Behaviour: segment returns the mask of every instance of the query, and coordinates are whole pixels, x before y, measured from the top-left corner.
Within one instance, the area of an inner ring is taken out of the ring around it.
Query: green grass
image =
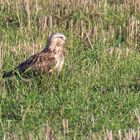
[[[60,5],[56,3],[53,5],[50,0],[47,4],[44,0],[40,5],[39,13],[35,13],[35,4],[33,0],[29,3],[31,8],[29,14],[23,3],[18,7],[10,1],[10,5],[8,10],[7,2],[3,2],[0,11],[0,22],[1,46],[1,54],[2,66],[1,73],[12,69],[30,55],[41,50],[45,45],[47,36],[53,32],[63,32],[67,37],[66,48],[68,52],[66,58],[64,67],[59,77],[55,74],[50,77],[46,75],[33,78],[27,81],[14,77],[10,79],[0,79],[1,92],[0,93],[0,138],[18,137],[26,139],[33,137],[38,140],[40,138],[45,139],[45,135],[51,136],[57,139],[89,139],[91,136],[97,139],[106,137],[107,130],[117,137],[120,136],[117,131],[121,131],[123,135],[127,133],[129,129],[137,130],[140,124],[139,120],[140,104],[140,63],[139,50],[140,46],[137,28],[139,28],[137,23],[140,19],[140,13],[133,3],[129,10],[130,3],[126,4],[119,2],[114,2],[116,8],[113,7],[113,1],[108,1],[107,5],[103,2],[93,5],[90,1],[87,5],[87,10],[83,10],[83,4],[75,6],[75,2],[67,3]],[[45,4],[50,7],[45,9]],[[45,25],[45,17],[47,17]],[[21,9],[18,12],[17,8]],[[51,17],[53,22],[51,24]],[[30,22],[29,19],[30,12]]]

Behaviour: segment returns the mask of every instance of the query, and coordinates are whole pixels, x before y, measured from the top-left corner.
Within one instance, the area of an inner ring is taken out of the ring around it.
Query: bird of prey
[[[46,46],[42,51],[38,53],[33,55],[26,60],[21,63],[14,69],[12,71],[6,72],[3,74],[3,78],[12,77],[12,76],[20,74],[22,77],[27,78],[28,78],[32,76],[32,74],[36,76],[45,73],[51,74],[54,70],[55,71],[59,73],[62,69],[64,63],[65,51],[64,46],[66,39],[66,38],[63,34],[59,33],[54,33],[56,34],[52,34],[48,39],[48,42]]]

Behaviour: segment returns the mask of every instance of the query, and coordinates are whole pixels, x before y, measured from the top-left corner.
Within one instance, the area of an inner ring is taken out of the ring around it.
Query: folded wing
[[[16,69],[20,72],[18,73],[21,73],[25,75],[29,76],[30,73],[31,75],[31,73],[36,75],[44,73],[49,73],[55,64],[55,58],[48,54],[49,53],[44,53],[42,52],[37,54],[36,54],[32,56],[31,57],[20,64],[18,65]]]

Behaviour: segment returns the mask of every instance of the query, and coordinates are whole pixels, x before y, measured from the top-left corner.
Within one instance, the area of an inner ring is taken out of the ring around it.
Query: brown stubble
[[[60,3],[56,1],[51,1],[43,2],[43,6],[40,1],[33,1],[23,0],[25,1],[17,0],[15,7],[11,2],[13,1],[1,1],[1,2],[4,8],[5,7],[9,6],[8,9],[9,13],[12,9],[12,7],[8,5],[13,5],[17,11],[16,14],[18,18],[18,20],[20,24],[20,32],[22,36],[23,36],[28,33],[29,33],[32,38],[33,44],[31,45],[30,46],[39,46],[41,45],[35,42],[34,41],[33,32],[31,29],[35,27],[37,22],[38,30],[38,36],[40,40],[45,38],[44,33],[50,34],[53,29],[53,25],[57,30],[57,28],[61,28],[62,23],[63,24],[63,28],[70,31],[75,32],[75,34],[85,42],[87,47],[93,48],[92,43],[99,39],[99,38],[103,38],[105,43],[109,40],[114,38],[114,35],[116,32],[115,26],[109,25],[109,31],[107,35],[104,29],[104,17],[107,13],[109,5],[110,4],[106,1],[96,1],[93,5],[93,1],[86,1],[80,0],[76,1],[75,0],[67,1],[61,1],[61,6]],[[126,27],[126,39],[129,47],[134,48],[138,48],[139,40],[140,37],[139,32],[139,20],[134,18],[133,15],[127,15],[129,16],[128,21],[124,26],[125,27],[120,27],[120,35],[125,29],[123,28]],[[125,11],[122,9],[125,9],[127,13],[130,13],[135,12],[133,13],[139,12],[140,7],[139,0],[129,1],[131,0],[126,0],[121,2],[121,3],[118,7],[117,4],[113,4],[113,10],[120,11]],[[41,12],[44,7],[48,8],[48,4],[51,8],[52,6],[51,10],[48,15],[41,15]],[[23,20],[22,13],[21,11],[25,11],[24,14],[26,14],[27,18],[27,24],[28,28],[25,27],[25,24]],[[84,11],[80,11],[80,16],[79,18],[76,14],[75,15],[77,7],[80,10],[85,9]],[[29,45],[25,45],[27,46],[27,51],[33,51],[38,47],[28,47]],[[71,17],[77,17],[76,21]],[[96,19],[101,23],[99,25]],[[88,21],[88,18],[92,19],[90,20],[92,21]],[[74,5],[75,1],[77,3],[78,4]],[[38,20],[39,21],[35,22],[37,18]]]

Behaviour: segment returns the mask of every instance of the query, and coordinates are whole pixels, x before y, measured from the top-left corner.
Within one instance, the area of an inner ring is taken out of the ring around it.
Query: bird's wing
[[[41,52],[41,53],[36,54],[32,56],[28,59],[23,62],[17,66],[17,70],[20,72],[27,73],[25,72],[31,71],[36,73],[40,73],[49,72],[51,69],[54,64],[55,66],[55,58],[51,56],[47,53],[45,53]]]

